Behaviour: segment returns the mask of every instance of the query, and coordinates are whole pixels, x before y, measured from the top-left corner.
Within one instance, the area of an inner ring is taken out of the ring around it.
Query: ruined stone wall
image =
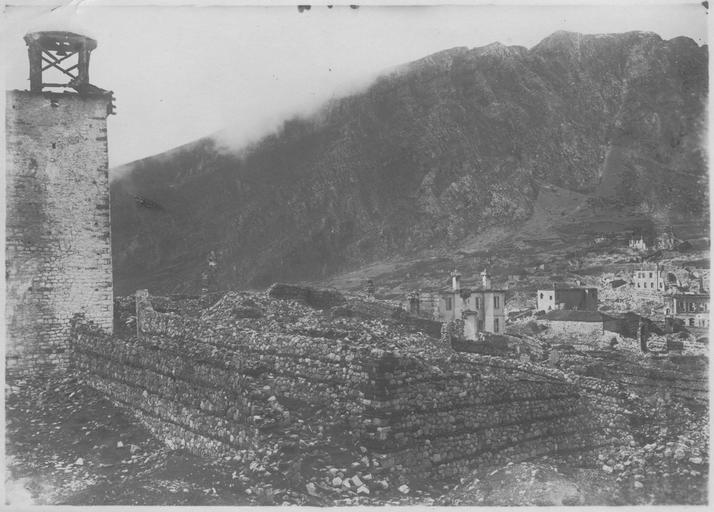
[[[93,386],[132,410],[161,438],[174,446],[180,446],[204,455],[220,455],[259,444],[259,433],[290,419],[290,413],[280,403],[303,403],[328,407],[338,417],[356,428],[362,409],[362,389],[369,384],[363,361],[371,359],[371,349],[335,340],[276,333],[266,334],[246,329],[214,327],[197,319],[154,311],[149,300],[140,298],[137,313],[140,335],[121,339],[103,334],[85,324],[78,324],[73,334],[72,351],[75,370]]]
[[[625,417],[619,413],[619,399],[598,389],[591,394],[598,397],[598,405],[588,398],[560,372],[538,366],[490,356],[471,354],[459,354],[451,358],[447,367],[430,365],[407,358],[387,357],[380,360],[374,394],[366,396],[369,445],[378,455],[383,466],[424,476],[448,477],[457,475],[477,464],[510,460],[521,460],[542,455],[592,454],[598,447],[610,444],[617,438],[624,436],[627,429]]]
[[[542,335],[546,336],[551,335],[555,336],[570,335],[577,335],[590,336],[600,334],[603,332],[603,326],[602,322],[561,321],[549,321],[547,320],[542,323],[548,326],[548,331]]]
[[[319,308],[327,308],[341,305],[346,302],[342,294],[334,290],[323,290],[302,286],[279,283],[274,283],[268,291],[269,296],[277,299],[288,300],[294,300],[312,307]]]
[[[279,333],[267,333],[232,327],[215,328],[207,322],[152,310],[149,300],[139,301],[140,336],[118,340],[81,323],[75,328],[72,347],[76,370],[92,385],[135,412],[154,432],[172,446],[180,446],[205,455],[223,455],[244,447],[259,446],[266,429],[288,425],[300,407],[319,406],[330,412],[312,420],[327,427],[332,418],[341,418],[356,443],[366,447],[375,472],[395,472],[428,477],[449,477],[480,463],[558,453],[586,453],[623,435],[623,419],[609,399],[618,400],[599,389],[594,395],[604,397],[602,414],[595,414],[593,404],[562,372],[526,363],[475,354],[454,354],[446,360],[425,360],[406,353],[381,350],[373,345]]]
[[[643,397],[658,394],[686,404],[702,406],[708,404],[708,358],[701,356],[662,356],[638,354],[634,355],[619,351],[599,351],[589,351],[587,356],[580,354],[563,354],[558,364],[574,373],[596,378],[617,385],[627,393]]]
[[[67,360],[66,350],[70,317],[80,312],[107,331],[112,329],[112,280],[106,116],[110,97],[9,91],[7,95],[6,128],[6,260],[7,378],[41,374],[45,371],[65,367]]]

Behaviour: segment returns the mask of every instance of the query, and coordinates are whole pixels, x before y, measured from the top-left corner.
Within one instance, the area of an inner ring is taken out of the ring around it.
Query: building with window
[[[553,286],[548,288],[538,289],[536,298],[538,311],[567,310],[596,311],[598,304],[598,297],[597,288],[571,287],[561,287],[554,284]]]
[[[660,266],[655,264],[656,265],[644,265],[639,269],[635,270],[633,277],[633,287],[635,292],[663,292],[668,288],[667,283],[667,274]]]
[[[487,332],[497,334],[503,333],[505,326],[505,307],[506,289],[497,289],[492,286],[490,275],[485,269],[481,274],[481,281],[480,286],[473,289],[461,286],[461,276],[456,272],[451,273],[451,291],[442,293],[438,307],[438,316],[441,321],[446,322],[457,320],[464,320],[464,335],[466,339],[475,340],[480,332]]]
[[[629,249],[633,249],[639,251],[645,251],[649,248],[649,244],[642,235],[634,235],[628,242]]]
[[[710,298],[708,293],[693,293],[689,294],[674,294],[665,298],[665,315],[666,319],[671,319],[683,321],[685,327],[708,328],[710,315],[709,306]]]

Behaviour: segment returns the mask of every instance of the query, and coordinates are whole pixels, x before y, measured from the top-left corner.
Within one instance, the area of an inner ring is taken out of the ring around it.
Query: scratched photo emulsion
[[[15,510],[34,505],[551,506],[707,505],[709,474],[710,209],[708,163],[708,3],[593,5],[447,5],[133,6],[73,2],[67,5],[4,6],[2,44],[5,80],[5,504]]]

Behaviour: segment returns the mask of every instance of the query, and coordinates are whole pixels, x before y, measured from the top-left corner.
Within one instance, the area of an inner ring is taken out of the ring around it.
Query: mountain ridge
[[[227,152],[209,137],[127,165],[112,184],[113,253],[118,294],[146,285],[159,292],[195,291],[205,284],[206,256],[213,249],[218,261],[216,279],[229,287],[260,286],[279,280],[315,279],[409,251],[451,247],[489,227],[521,225],[529,219],[542,181],[658,217],[701,217],[708,211],[705,154],[700,140],[706,113],[708,47],[680,37],[665,41],[655,34],[633,33],[604,35],[555,33],[529,49],[495,44],[473,49],[458,46],[398,67],[379,78],[363,92],[328,103],[312,117],[287,120],[281,129],[238,153]],[[137,194],[162,207],[151,209],[137,203]]]

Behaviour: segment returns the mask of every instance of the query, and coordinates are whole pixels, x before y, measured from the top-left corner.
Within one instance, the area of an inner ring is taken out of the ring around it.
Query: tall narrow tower
[[[107,136],[107,116],[113,112],[112,93],[89,84],[89,56],[97,41],[81,35],[65,32],[37,32],[25,35],[30,64],[30,91],[7,91],[6,112],[6,379],[41,375],[47,371],[64,369],[68,359],[67,348],[70,319],[79,312],[108,332],[112,331],[113,311]],[[56,76],[66,77],[64,82],[43,82],[43,73],[49,70]]]

